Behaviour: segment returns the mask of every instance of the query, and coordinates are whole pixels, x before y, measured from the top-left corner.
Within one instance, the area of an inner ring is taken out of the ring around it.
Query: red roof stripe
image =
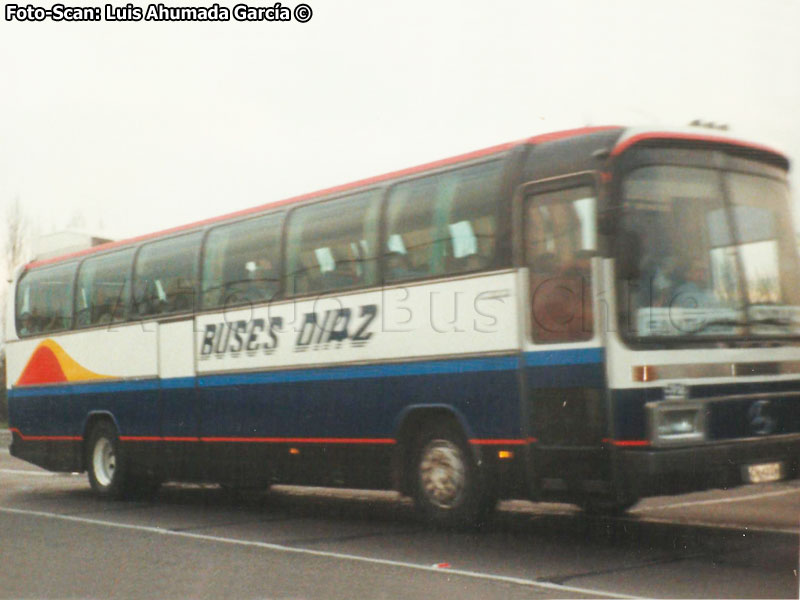
[[[622,140],[612,151],[612,156],[618,155],[634,144],[650,139],[661,139],[701,141],[726,144],[747,147],[779,156],[784,156],[783,153],[769,147],[751,142],[724,137],[705,134],[678,133],[672,132],[661,132],[653,131],[634,135],[629,138]]]
[[[390,180],[505,152],[516,146],[527,144],[537,144],[619,128],[618,126],[597,126],[547,133],[512,142],[501,144],[440,160],[340,185],[237,211],[184,225],[109,243],[60,256],[32,262],[26,265],[26,269],[47,265],[78,257],[112,249],[192,229],[235,218],[256,214],[260,212],[303,201],[385,182]]]

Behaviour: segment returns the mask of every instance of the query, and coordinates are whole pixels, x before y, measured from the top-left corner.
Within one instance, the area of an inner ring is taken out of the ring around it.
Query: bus
[[[595,512],[623,512],[642,497],[797,478],[800,443],[800,273],[790,211],[787,156],[765,146],[702,130],[670,131],[607,126],[544,134],[160,232],[26,264],[15,276],[7,327],[8,389],[12,455],[53,471],[86,472],[96,494],[114,499],[152,491],[165,481],[211,482],[232,488],[264,488],[276,483],[396,490],[412,499],[426,519],[443,526],[479,522],[504,498],[573,503]]]

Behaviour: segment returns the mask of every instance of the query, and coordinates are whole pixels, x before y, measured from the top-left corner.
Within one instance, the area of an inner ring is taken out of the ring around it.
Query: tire
[[[490,515],[496,503],[496,499],[485,491],[480,471],[459,428],[451,424],[439,423],[424,428],[417,439],[412,456],[411,469],[415,505],[425,520],[435,525],[450,528],[465,528],[480,524]]]
[[[89,482],[94,492],[101,497],[112,499],[119,499],[124,497],[130,492],[130,484],[128,476],[128,469],[115,426],[106,421],[100,421],[91,428],[86,449],[86,463]]]

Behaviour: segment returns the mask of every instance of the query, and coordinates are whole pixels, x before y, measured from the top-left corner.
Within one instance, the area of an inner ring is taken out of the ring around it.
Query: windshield
[[[796,250],[789,211],[787,186],[782,182],[765,176],[707,168],[662,165],[637,168],[628,174],[623,185],[624,206],[618,258],[622,314],[628,335],[640,338],[667,337],[691,337],[784,336],[800,334],[800,293]]]

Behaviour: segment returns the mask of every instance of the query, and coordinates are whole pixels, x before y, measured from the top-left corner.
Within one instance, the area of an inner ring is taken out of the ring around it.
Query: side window
[[[291,213],[288,226],[285,282],[287,293],[293,295],[325,292],[359,286],[377,285],[377,254],[378,220],[380,194],[376,192],[366,192],[349,197],[299,208]]]
[[[590,261],[596,249],[596,201],[591,187],[582,186],[562,190],[537,194],[527,198],[525,204],[525,257],[530,273],[530,292],[532,335],[536,342],[563,342],[587,340],[593,336],[593,326]]]
[[[193,311],[195,306],[194,295],[199,248],[201,239],[201,232],[150,243],[143,246],[136,259],[133,290],[134,314],[143,317],[164,314]]]
[[[77,265],[73,263],[29,271],[21,280],[17,288],[16,307],[16,326],[19,337],[23,337],[66,330],[72,326],[72,308],[73,284]]]
[[[85,327],[123,321],[127,318],[127,302],[130,286],[130,272],[134,249],[133,248],[103,256],[86,259],[82,264],[79,271],[75,299],[75,327]]]
[[[502,161],[494,161],[396,185],[390,194],[387,215],[387,240],[384,257],[385,277],[387,281],[398,281],[422,277],[474,271],[492,266],[495,256],[496,224],[502,167]]]
[[[282,215],[269,215],[218,227],[211,230],[206,239],[203,264],[202,302],[204,309],[270,301],[279,290],[279,270]]]

